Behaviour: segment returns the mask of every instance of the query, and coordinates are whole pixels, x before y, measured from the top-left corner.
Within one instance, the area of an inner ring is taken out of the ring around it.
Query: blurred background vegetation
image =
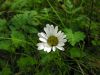
[[[100,75],[100,1],[98,0],[0,0],[0,75]],[[61,51],[57,50],[54,52],[47,53],[43,51],[38,51],[37,48],[36,44],[39,42],[37,34],[38,32],[43,31],[43,29],[47,23],[52,24],[56,26],[59,26],[59,29],[63,31],[67,36],[68,41],[64,47],[66,51]]]

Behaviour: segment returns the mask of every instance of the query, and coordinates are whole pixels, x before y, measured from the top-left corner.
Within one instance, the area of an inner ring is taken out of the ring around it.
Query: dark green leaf
[[[30,56],[26,56],[28,57],[22,57],[17,61],[17,65],[22,69],[26,68],[33,65],[37,63],[35,59]]]
[[[83,57],[85,55],[83,51],[78,48],[71,48],[69,52],[70,52],[71,57]]]
[[[11,75],[12,73],[10,68],[6,67],[5,66],[2,70],[1,75]]]

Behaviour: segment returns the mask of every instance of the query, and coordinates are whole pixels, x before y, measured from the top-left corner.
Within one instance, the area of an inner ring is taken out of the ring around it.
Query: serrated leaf
[[[66,0],[66,3],[67,7],[71,8],[69,9],[73,8],[73,5],[71,1],[70,0]]]
[[[35,27],[31,26],[25,26],[25,31],[29,32],[30,33],[38,33],[38,31]]]
[[[6,27],[7,21],[4,19],[0,19],[0,31],[6,29]]]
[[[11,36],[13,44],[17,45],[15,46],[23,44],[24,40],[25,42],[25,38],[24,34],[20,33],[22,32],[15,31],[13,30],[11,34]]]
[[[34,28],[32,28],[28,31],[31,33],[38,33],[38,30],[37,29],[33,27]]]
[[[22,28],[20,29],[22,29],[27,26],[28,27],[32,26],[31,25],[35,26],[40,24],[40,20],[38,19],[39,15],[38,15],[37,11],[25,11],[27,12],[23,12],[23,14],[18,14],[14,16],[11,20],[11,23],[18,29]],[[30,29],[30,28],[29,27],[29,29]]]
[[[3,50],[10,52],[14,52],[15,51],[12,46],[12,44],[10,40],[1,40],[0,43],[0,49]]]
[[[79,32],[76,32],[72,33],[74,32],[70,29],[65,29],[65,30],[67,37],[68,40],[71,45],[74,46],[76,43],[81,41],[84,40],[85,36],[83,32],[77,31]]]
[[[0,49],[9,49],[10,47],[10,41],[5,40],[1,40],[3,41],[0,41]]]

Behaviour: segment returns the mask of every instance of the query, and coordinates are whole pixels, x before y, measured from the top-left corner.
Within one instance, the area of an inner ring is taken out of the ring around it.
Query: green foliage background
[[[0,75],[100,75],[100,1],[98,0],[0,0]],[[47,53],[43,51],[38,51],[37,48],[36,44],[39,42],[38,38],[37,33],[42,31],[46,24],[52,24],[56,26],[59,26],[59,29],[63,31],[66,35],[66,39],[68,40],[64,46],[65,50],[64,52],[57,50],[54,52]]]

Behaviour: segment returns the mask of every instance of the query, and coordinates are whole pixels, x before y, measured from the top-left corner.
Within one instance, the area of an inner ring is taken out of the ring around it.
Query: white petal
[[[49,32],[48,28],[45,27],[44,30],[47,35],[49,34]]]
[[[63,32],[62,35],[61,35],[63,39],[66,38],[66,34],[65,36]]]
[[[39,38],[40,41],[43,42],[47,42],[47,40],[43,38]]]
[[[59,41],[63,41],[61,40],[65,39],[66,35],[64,35],[64,33],[60,31],[55,35],[57,36]],[[66,42],[66,41],[65,40],[65,42]]]
[[[39,45],[38,50],[42,50],[44,48],[40,46]]]
[[[55,45],[53,48],[53,51],[57,50],[56,49]]]
[[[51,26],[52,30],[54,30],[54,26],[52,24]]]
[[[64,39],[59,39],[59,42],[66,42],[68,40]]]
[[[64,51],[64,48],[60,46],[56,46],[58,49]]]
[[[51,31],[54,32],[54,30],[55,30],[53,25],[51,25]]]
[[[65,45],[64,42],[59,42],[58,46],[64,46]]]
[[[66,35],[63,35],[63,38],[66,38]]]
[[[53,36],[54,34],[54,27],[55,26],[51,25],[51,29],[50,30],[52,34]]]
[[[63,39],[63,42],[66,42],[67,40],[68,39]]]
[[[45,26],[44,30],[48,37],[51,35],[51,28],[49,24],[46,24],[46,28]]]
[[[58,26],[56,26],[55,29],[55,33],[59,32],[58,31]]]
[[[40,50],[44,49],[44,47],[43,43],[38,43],[37,46],[38,46],[38,50]]]
[[[53,26],[51,25],[50,24],[48,28],[49,30],[49,34],[52,35],[53,33]]]
[[[51,51],[51,47],[46,47],[45,46],[44,51],[50,52]]]
[[[45,33],[41,33],[41,36],[46,37],[46,34]]]
[[[60,39],[63,39],[64,35],[64,33],[59,33],[61,34],[57,37]]]
[[[45,33],[41,32],[42,33],[38,33],[38,35],[40,38],[44,38],[47,39],[47,35]]]
[[[60,30],[57,34],[56,33],[57,37],[59,37],[61,33],[61,31]]]
[[[50,24],[46,24],[46,27],[50,26]]]

